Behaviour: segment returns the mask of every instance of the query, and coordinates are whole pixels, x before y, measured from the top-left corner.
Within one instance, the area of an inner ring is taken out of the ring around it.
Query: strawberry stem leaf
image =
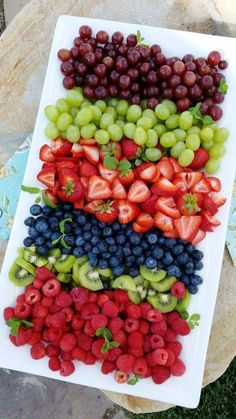
[[[112,170],[117,168],[119,163],[118,159],[114,158],[116,157],[110,156],[106,156],[104,160],[104,166],[107,168]]]

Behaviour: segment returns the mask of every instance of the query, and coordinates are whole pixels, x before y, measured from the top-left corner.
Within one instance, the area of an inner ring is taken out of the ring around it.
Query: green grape
[[[106,130],[100,129],[101,130],[97,130],[94,137],[97,142],[97,143],[102,144],[106,144],[108,143],[110,139],[110,135],[109,134]]]
[[[108,130],[108,131],[110,135],[111,140],[117,142],[121,140],[123,136],[123,129],[118,125],[114,123],[114,124],[109,125]]]
[[[108,127],[110,125],[114,123],[114,119],[112,115],[108,113],[103,113],[100,119],[99,124],[99,125],[101,129],[105,129],[105,131]]]
[[[192,126],[187,132],[187,134],[190,134],[188,135],[193,134],[199,134],[201,130],[198,126]]]
[[[129,106],[129,105],[128,101],[127,101],[123,99],[120,99],[116,107],[116,111],[118,115],[120,115],[125,116],[128,110]]]
[[[205,142],[212,141],[214,136],[214,132],[211,128],[207,127],[204,127],[200,132],[200,136],[201,140]]]
[[[80,137],[80,131],[78,127],[74,125],[69,125],[66,132],[66,137],[70,142],[75,143],[79,141]]]
[[[146,146],[151,148],[156,146],[158,142],[158,137],[157,133],[154,129],[151,129],[147,130],[147,138],[148,138],[146,142]]]
[[[58,129],[61,131],[66,131],[69,126],[70,125],[71,125],[73,120],[72,116],[68,113],[62,113],[58,119],[56,124]]]
[[[86,108],[81,109],[78,113],[75,119],[76,123],[79,127],[86,125],[92,121],[93,117],[93,113],[90,109],[89,107],[84,107]]]
[[[97,121],[98,123],[102,115],[102,112],[98,106],[92,105],[91,105],[89,109],[92,111],[93,117],[93,121],[97,123]]]
[[[75,107],[71,107],[69,111],[70,115],[74,118],[76,117],[79,110],[79,108]]]
[[[111,106],[115,108],[117,105],[119,101],[119,99],[115,98],[109,98],[107,102],[108,106]]]
[[[151,119],[147,117],[142,117],[137,120],[137,126],[140,127],[144,128],[146,130],[150,129],[151,127],[152,129],[153,124]]]
[[[214,136],[214,142],[217,143],[222,143],[226,141],[228,139],[229,135],[229,130],[227,128],[221,127],[223,128],[219,128],[215,131]]]
[[[53,139],[57,137],[58,135],[59,137],[59,131],[57,127],[54,123],[50,123],[50,125],[49,123],[45,129],[45,134],[49,139]]]
[[[196,151],[200,146],[201,140],[200,142],[200,137],[196,134],[188,134],[186,138],[186,144],[187,148],[192,149],[190,150]]]
[[[82,87],[78,86],[74,87],[73,90],[75,90],[79,92],[83,95],[83,91]]]
[[[173,158],[178,159],[179,156],[182,151],[186,149],[186,146],[184,142],[180,141],[175,144],[175,145],[171,147],[170,153]]]
[[[178,162],[181,166],[185,167],[189,166],[192,162],[194,158],[194,153],[193,151],[189,149],[184,149],[180,154],[178,158]]]
[[[117,117],[117,112],[115,108],[111,106],[108,106],[106,109],[106,113],[108,113],[112,115],[113,117],[113,122]]]
[[[142,115],[142,111],[140,106],[134,104],[129,107],[126,114],[126,118],[128,122],[136,122]]]
[[[46,106],[44,111],[47,118],[52,122],[56,122],[60,114],[60,113],[57,107],[52,105],[47,105],[49,106]]]
[[[117,120],[120,120],[126,123],[126,121],[127,121],[125,116],[121,115],[118,115],[117,118]]]
[[[218,127],[216,123],[213,123],[207,126],[212,129],[214,131],[215,131],[219,128]]]
[[[193,117],[189,111],[185,111],[181,113],[179,119],[179,128],[180,128],[186,131],[190,129],[192,125],[193,121]]]
[[[209,151],[210,158],[214,159],[218,159],[222,157],[225,153],[226,150],[224,145],[222,144],[216,144],[212,146]]]
[[[90,123],[86,125],[84,125],[81,129],[81,137],[84,139],[89,139],[93,138],[97,130],[96,124]]]
[[[167,106],[163,104],[158,104],[155,108],[155,112],[157,117],[161,120],[165,120],[170,116],[170,112]]]
[[[107,106],[105,101],[101,100],[98,100],[93,104],[100,109],[102,113],[105,112]]]
[[[124,129],[124,134],[127,138],[132,139],[134,138],[134,133],[136,129],[136,125],[133,123],[126,123],[124,126],[123,131]]]
[[[135,129],[133,138],[135,143],[139,145],[142,145],[146,143],[147,139],[147,134],[144,128],[140,126],[136,128]]]
[[[143,99],[142,101],[141,99],[140,105],[142,110],[145,110],[147,107],[147,99]]]
[[[179,125],[179,115],[177,114],[171,114],[167,119],[165,122],[166,127],[170,130],[176,129]]]
[[[122,120],[118,119],[115,121],[115,125],[116,124],[123,129],[125,125],[125,122]]]
[[[212,146],[214,145],[213,141],[209,141],[207,142],[201,142],[201,148],[202,146],[205,150],[209,151]]]
[[[177,111],[177,107],[174,102],[168,99],[164,99],[162,102],[162,104],[164,104],[168,109],[170,113],[171,114],[175,114]]]
[[[91,105],[91,102],[87,101],[89,100],[84,100],[81,105],[81,109],[88,108],[89,107],[90,109]]]
[[[62,139],[67,139],[67,136],[66,131],[62,131],[61,133],[60,131],[60,137],[64,138]]]
[[[159,137],[165,133],[166,132],[166,128],[165,125],[161,124],[158,124],[153,127],[153,128],[157,133],[158,137]]]
[[[67,101],[70,105],[71,106],[79,107],[83,101],[83,95],[77,90],[71,89],[73,90],[69,90],[66,96],[66,99]]]
[[[220,166],[220,160],[214,159],[209,159],[205,166],[205,171],[209,174],[213,174],[217,172],[219,170]]]
[[[61,113],[69,112],[69,103],[63,98],[61,98],[57,100],[56,105],[56,106]]]
[[[157,148],[147,148],[145,151],[145,156],[148,160],[152,161],[156,161],[160,159],[161,157],[161,151]]]
[[[142,114],[143,117],[147,117],[151,119],[153,123],[153,126],[157,124],[158,123],[158,119],[154,111],[150,109],[145,109]]]
[[[169,147],[167,148],[174,146],[176,142],[176,138],[173,132],[165,132],[160,138],[160,144],[164,147]]]
[[[178,142],[180,142],[185,141],[186,137],[186,132],[183,130],[179,128],[177,128],[173,130],[174,135],[175,134],[177,141]]]

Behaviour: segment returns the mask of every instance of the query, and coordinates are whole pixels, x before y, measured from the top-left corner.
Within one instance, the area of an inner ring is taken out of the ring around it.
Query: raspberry
[[[39,289],[41,289],[44,283],[42,280],[36,278],[33,282],[33,284],[34,288]]]
[[[32,315],[37,318],[44,318],[48,315],[48,311],[49,311],[47,307],[45,307],[39,302],[35,304],[34,305],[32,309]]]
[[[146,359],[142,357],[135,359],[133,370],[134,374],[141,375],[139,376],[145,377],[147,373],[148,368]]]
[[[119,289],[118,289],[113,292],[113,297],[116,302],[121,303],[125,303],[129,302],[129,298],[127,292],[123,290]]]
[[[107,352],[107,356],[106,359],[110,361],[116,361],[117,358],[122,354],[122,350],[118,347],[114,347],[112,348]]]
[[[89,290],[85,288],[79,287],[75,288],[73,288],[70,292],[70,294],[74,303],[79,303],[84,304],[88,302],[89,292]]]
[[[61,351],[61,359],[65,361],[72,361],[74,360],[73,356],[72,351]]]
[[[33,323],[33,331],[40,332],[41,332],[44,326],[44,320],[41,318],[34,318],[30,321]]]
[[[32,331],[32,334],[28,342],[28,344],[32,345],[31,346],[41,341],[41,334],[40,332]]]
[[[16,337],[11,335],[9,335],[9,339],[14,346],[18,347],[19,346],[16,342]]]
[[[147,370],[147,374],[146,372],[145,378],[151,377],[151,368],[148,367]]]
[[[56,357],[60,355],[60,351],[61,352],[59,347],[55,347],[54,345],[50,344],[46,347],[46,354],[49,358]]]
[[[25,294],[24,293],[19,295],[18,294],[16,301],[18,303],[24,303],[25,301]]]
[[[39,290],[37,289],[30,289],[25,292],[25,300],[27,304],[32,305],[40,301],[41,299],[41,294]]]
[[[167,324],[171,326],[172,322],[177,319],[180,318],[180,315],[178,311],[173,311],[169,313],[168,312],[167,320]]]
[[[72,374],[75,370],[75,366],[74,366],[73,362],[69,361],[62,361],[61,364],[60,371],[60,375],[63,376],[68,376]]]
[[[50,307],[49,309],[50,313],[56,313],[61,311],[61,307],[60,307],[57,305],[53,303]]]
[[[30,284],[25,287],[25,292],[28,290],[35,289],[33,284]],[[24,294],[21,294],[22,297]]]
[[[81,311],[84,305],[83,303],[74,303],[75,310],[79,312],[80,314],[81,312]]]
[[[52,305],[54,301],[53,298],[45,297],[43,297],[42,302],[41,300],[42,305],[48,308],[50,308]]]
[[[180,376],[184,374],[186,368],[185,365],[182,360],[178,359],[176,359],[172,366],[170,368],[170,373],[175,376]]]
[[[89,295],[88,302],[96,302],[97,300],[97,296],[95,292],[90,292]]]
[[[113,300],[113,291],[111,290],[105,290],[104,293],[109,299],[109,300]]]
[[[152,333],[156,333],[162,336],[166,333],[167,329],[167,325],[166,325],[165,321],[161,320],[163,321],[153,322],[151,325],[151,331]]]
[[[178,281],[174,283],[171,288],[171,294],[175,296],[179,299],[183,299],[184,296],[186,291],[185,286],[182,281]]]
[[[60,291],[58,295],[56,296],[55,301],[55,302],[59,307],[64,308],[69,307],[72,303],[72,299],[70,295],[67,291]]]
[[[129,378],[129,375],[125,372],[120,371],[116,371],[115,374],[114,379],[115,377],[115,381],[118,383],[122,383],[120,384],[127,382]]]
[[[177,342],[172,342],[167,344],[166,349],[169,349],[174,352],[175,356],[178,357],[181,352],[182,348],[182,346],[180,342],[176,341]]]
[[[74,313],[72,309],[73,308],[67,307],[65,308],[63,308],[62,311],[65,315],[66,317],[66,323],[72,322],[71,321]]]
[[[128,317],[132,319],[138,319],[142,316],[142,312],[141,308],[137,305],[131,302],[129,302],[126,306],[126,312]]]
[[[158,322],[162,321],[163,317],[162,312],[161,314],[160,310],[156,309],[152,309],[147,312],[146,317],[149,322]]]
[[[56,279],[50,279],[46,281],[42,288],[42,290],[43,294],[47,297],[54,297],[58,295],[60,291],[61,287],[61,286],[60,282]]]
[[[76,346],[77,340],[74,334],[72,333],[65,333],[62,337],[60,341],[60,347],[62,351],[67,352],[72,351],[75,346]]]
[[[113,336],[114,335],[117,334],[119,330],[123,328],[124,326],[124,321],[119,317],[115,318],[113,318],[109,320],[109,321],[108,327]]]
[[[43,267],[37,267],[36,269],[36,273],[35,278],[40,280],[41,281],[45,282],[49,277],[50,277],[51,273],[48,268],[47,269],[44,265]]]
[[[123,312],[125,308],[125,304],[121,302],[115,302],[116,305],[118,310],[118,313],[122,313]]]
[[[55,356],[55,357],[50,358],[48,362],[48,366],[50,370],[55,371],[56,371],[60,370],[61,366],[61,362],[59,358]]]
[[[15,312],[13,307],[6,307],[4,310],[3,317],[4,315],[4,320],[6,321],[12,318],[15,318]]]
[[[172,328],[176,334],[184,336],[189,334],[190,333],[190,329],[187,323],[184,319],[180,318],[172,322]]]
[[[141,303],[139,305],[140,309],[141,307],[142,313],[142,317],[145,318],[146,318],[146,315],[148,311],[152,309],[152,307],[149,303],[145,302]]]
[[[124,331],[125,330],[120,329],[116,335],[114,337],[113,335],[113,340],[117,342],[118,342],[120,347],[124,347],[126,344],[126,335]]]
[[[92,345],[92,352],[96,357],[98,359],[106,358],[107,357],[107,353],[102,353],[102,348],[105,342],[104,338],[100,338],[96,340],[95,340]]]
[[[33,345],[30,350],[31,357],[36,360],[41,359],[46,355],[46,350],[44,344],[41,342],[40,342]]]
[[[147,353],[149,354],[147,355],[146,356],[147,365],[152,368],[152,367],[156,366],[156,362],[154,360],[153,356],[153,352],[149,352],[151,353]]]
[[[165,365],[167,363],[168,357],[168,352],[164,349],[156,349],[153,353],[153,360],[157,363],[155,364],[161,365]]]
[[[50,341],[49,333],[49,329],[44,329],[42,333],[42,340],[45,342],[49,343]]]
[[[101,309],[105,303],[105,302],[109,301],[109,300],[108,296],[107,296],[103,294],[99,294],[97,300],[97,304]]]
[[[139,332],[137,331],[135,331],[130,333],[127,339],[127,342],[130,347],[138,349],[142,348],[144,343],[143,335]]]
[[[87,352],[86,357],[84,361],[84,364],[89,365],[94,365],[96,361],[96,357],[94,356],[95,355],[89,352]]]
[[[105,360],[107,359],[103,360],[101,368],[101,372],[106,375],[107,374],[112,373],[110,372],[114,371],[115,367],[115,363],[107,360]]]
[[[92,346],[93,341],[91,337],[82,332],[77,336],[77,344],[80,348],[85,350],[86,351],[90,351],[90,350]]]
[[[116,361],[116,365],[119,370],[124,372],[128,374],[132,372],[133,370],[134,363],[135,359],[132,355],[125,354],[119,356]]]
[[[102,313],[106,316],[110,318],[117,317],[119,311],[115,303],[111,301],[107,301],[103,306],[102,311]]]
[[[65,324],[66,317],[64,313],[63,312],[59,312],[51,315],[50,322],[52,327],[58,328],[62,328]]]
[[[61,329],[59,328],[49,327],[48,332],[49,341],[52,342],[59,342],[62,337],[63,333]]]
[[[168,368],[164,366],[160,366],[160,365],[153,368],[152,369],[152,378],[155,384],[161,384],[167,380],[170,376],[170,373],[169,368]]]
[[[142,349],[143,348],[134,348],[130,347],[128,350],[128,353],[136,358],[141,357],[145,354],[144,353]]]
[[[46,327],[50,327],[51,325],[51,314],[48,314],[44,320],[44,323]]]
[[[96,330],[93,328],[90,320],[87,320],[85,323],[84,328],[84,332],[88,335],[94,337],[92,336],[96,336],[95,335]]]
[[[108,321],[107,317],[103,314],[98,313],[93,316],[91,320],[91,324],[93,328],[95,331],[99,328],[105,328],[107,326],[108,322]]]
[[[163,337],[157,334],[153,334],[150,338],[150,345],[152,349],[159,349],[164,347],[164,341]]]
[[[86,358],[86,351],[85,351],[82,349],[78,347],[75,347],[72,351],[72,355],[74,359],[80,361],[84,362]]]
[[[72,329],[78,331],[79,331],[83,328],[84,324],[84,320],[80,318],[80,315],[76,314],[75,314],[72,319],[71,324]]]
[[[165,365],[169,367],[170,367],[174,364],[176,357],[174,353],[174,352],[167,348],[166,349],[166,350],[168,354],[168,359]]]
[[[81,315],[84,320],[90,320],[93,316],[93,315],[98,313],[99,311],[99,310],[98,306],[94,303],[90,302],[92,303],[87,303],[84,305],[83,306],[81,311]]]
[[[175,341],[177,336],[175,332],[170,328],[168,329],[167,330],[164,336],[165,342],[173,342]]]
[[[17,346],[21,346],[27,344],[33,333],[31,328],[28,328],[24,326],[20,326],[18,330],[18,332],[15,338],[16,338],[16,342]]]
[[[139,329],[138,329],[141,334],[146,335],[149,333],[149,329],[150,329],[149,323],[145,320],[140,320],[139,323]]]
[[[14,311],[15,311],[15,316],[19,319],[24,319],[28,318],[31,314],[31,306],[26,303],[27,302],[22,302],[17,304]]]
[[[150,340],[151,336],[150,335],[146,335],[145,337],[144,335],[144,342],[143,349],[145,353],[146,353],[150,352],[152,348],[151,349]]]
[[[139,326],[139,320],[135,319],[127,318],[125,321],[124,328],[127,333],[130,333],[134,331],[138,330]]]

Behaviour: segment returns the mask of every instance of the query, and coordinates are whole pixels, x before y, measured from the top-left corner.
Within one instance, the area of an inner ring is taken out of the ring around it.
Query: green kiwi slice
[[[41,267],[47,264],[48,262],[49,261],[45,258],[41,256],[36,253],[31,252],[26,249],[24,250],[24,254],[23,256],[26,261],[38,267]]]
[[[12,283],[16,285],[16,286],[23,287],[32,283],[34,279],[34,276],[27,270],[23,268],[16,263],[16,261],[14,261],[9,271],[9,278]]]
[[[128,295],[130,300],[135,304],[139,304],[142,300],[139,292],[128,290]]]
[[[176,308],[177,302],[177,297],[176,297],[169,293],[165,294],[166,293],[159,293],[155,295],[147,297],[147,301],[156,309],[159,309],[162,313],[166,313],[170,312]]]
[[[61,253],[60,249],[56,248],[55,249],[51,249],[48,253],[47,259],[48,257],[48,262],[50,265],[54,265],[57,260],[61,257]]]
[[[115,288],[123,289],[125,290],[136,291],[136,286],[134,281],[132,277],[128,275],[122,275],[118,277],[113,281],[112,287]]]
[[[103,284],[100,278],[100,276],[97,270],[91,266],[89,262],[85,262],[78,270],[78,274],[80,285],[92,291],[95,291],[103,289]]]
[[[67,273],[61,273],[63,272],[59,273],[57,276],[57,279],[61,282],[66,283],[70,283],[70,282],[72,279],[72,275]]]
[[[146,265],[141,265],[140,268],[140,273],[143,277],[145,279],[151,282],[156,282],[160,281],[165,278],[166,274],[166,273],[164,270],[156,268],[154,269],[150,269],[145,266]]]
[[[80,283],[79,273],[79,269],[84,263],[88,261],[88,260],[87,256],[83,256],[78,258],[77,258],[74,264],[73,263],[72,273],[72,277],[74,281],[78,284]]]
[[[172,276],[166,276],[165,278],[158,282],[152,282],[152,284],[151,284],[153,289],[159,291],[159,292],[163,292],[168,291],[171,287],[176,281],[176,277]]]
[[[21,257],[17,257],[14,262],[22,268],[29,272],[30,274],[35,275],[36,270],[35,266],[34,266],[30,263],[26,261],[22,258]]]
[[[76,257],[72,255],[63,255],[55,262],[54,266],[57,272],[61,273],[69,273],[71,270],[76,260]]]
[[[107,279],[112,278],[113,274],[112,276],[112,272],[110,268],[101,269],[99,268],[97,269],[99,273],[102,277]]]
[[[180,312],[185,310],[189,304],[191,297],[191,296],[187,289],[185,293],[185,294],[183,298],[184,299],[179,300],[179,301],[176,307],[176,310]]]
[[[139,276],[134,277],[133,280],[136,286],[136,287],[140,285],[144,286],[144,279],[141,275],[137,275]]]

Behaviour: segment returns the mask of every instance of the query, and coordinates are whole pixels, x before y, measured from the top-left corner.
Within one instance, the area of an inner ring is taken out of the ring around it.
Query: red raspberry
[[[107,301],[103,306],[102,311],[102,313],[106,316],[110,318],[113,318],[118,316],[119,311],[115,303],[111,301]]]
[[[170,368],[170,373],[175,376],[179,376],[183,375],[186,369],[185,365],[182,360],[178,359],[176,359],[172,366]]]
[[[124,303],[124,304],[128,302],[129,302],[129,298],[127,292],[123,290],[119,289],[118,289],[113,292],[113,297],[116,302],[120,303]]]
[[[49,311],[47,307],[45,307],[39,302],[35,304],[34,305],[32,309],[32,315],[37,318],[46,318],[47,314],[48,316],[48,311]]]
[[[17,346],[21,346],[26,344],[29,343],[29,339],[31,338],[32,334],[33,333],[31,328],[28,328],[24,326],[20,326],[18,330],[18,332],[15,338],[16,338],[16,342]]]
[[[90,320],[93,316],[93,315],[98,313],[99,311],[99,310],[98,306],[94,303],[90,302],[92,303],[87,303],[83,305],[81,312],[81,315],[84,320]]]
[[[121,302],[115,302],[116,305],[118,310],[118,313],[122,313],[123,312],[125,308],[125,304]]]
[[[176,334],[184,336],[189,334],[190,333],[190,329],[185,319],[179,318],[172,322],[172,328]]]
[[[3,317],[4,315],[4,320],[6,321],[12,318],[15,318],[15,312],[13,307],[6,307],[4,310]]]
[[[41,289],[44,283],[44,282],[36,278],[33,282],[33,284],[34,288],[39,289]]]
[[[59,328],[49,327],[48,332],[49,341],[52,342],[59,342],[62,337],[63,333],[61,329]]]
[[[55,356],[55,357],[50,358],[48,362],[48,366],[50,370],[55,371],[56,371],[60,370],[61,366],[61,362],[59,358]]]
[[[127,333],[130,333],[134,331],[138,330],[139,326],[139,320],[135,319],[127,318],[125,321],[124,328]]]
[[[155,384],[161,384],[167,380],[170,376],[170,372],[168,367],[158,365],[153,368],[152,369],[152,378]]]
[[[93,328],[95,331],[99,328],[104,328],[106,327],[108,323],[108,319],[107,318],[104,314],[98,313],[93,316],[91,320],[91,324]]]
[[[60,307],[57,305],[53,303],[50,307],[49,310],[50,313],[57,313],[61,311],[61,307]]]
[[[16,342],[16,337],[11,335],[9,335],[9,339],[13,345],[18,347],[19,346]]]
[[[107,352],[107,356],[106,359],[110,361],[116,361],[117,358],[122,354],[122,350],[118,347],[114,347],[112,348]]]
[[[125,372],[120,371],[116,371],[114,377],[116,382],[119,383],[123,384],[123,383],[127,382],[129,378],[129,374],[128,374]]]
[[[186,291],[185,286],[182,281],[178,281],[174,283],[171,288],[171,294],[175,296],[179,299],[183,299],[184,296]]]
[[[86,357],[84,361],[84,364],[89,365],[94,365],[96,361],[96,357],[94,356],[95,355],[89,352],[87,352]]]
[[[151,377],[151,368],[148,367],[147,370],[147,374],[146,372],[145,378],[147,378]]]
[[[71,324],[71,326],[73,330],[79,331],[83,328],[84,324],[84,320],[80,318],[80,315],[79,314],[75,314],[72,319]]]
[[[137,348],[129,347],[128,352],[128,353],[136,358],[141,357],[145,354],[144,353],[142,349],[143,348]]]
[[[128,374],[132,372],[133,370],[135,358],[131,355],[125,354],[119,356],[116,361],[116,365],[119,370],[124,372]]]
[[[46,327],[50,327],[51,325],[51,314],[48,314],[44,320],[44,323]]]
[[[165,342],[173,342],[175,341],[177,336],[175,332],[170,328],[168,329],[167,330],[164,336]]]
[[[173,311],[169,313],[168,312],[167,320],[167,324],[171,326],[172,322],[177,319],[180,318],[180,315],[178,311]]]
[[[77,340],[74,334],[72,333],[65,333],[62,337],[60,341],[60,347],[62,351],[67,352],[72,351],[75,346],[76,346]]]
[[[103,294],[99,294],[97,300],[97,304],[101,309],[105,303],[105,302],[109,301],[109,300],[108,296],[107,296]]]
[[[16,301],[18,303],[24,303],[25,301],[25,294],[24,293],[19,295],[18,294]]]
[[[56,279],[50,279],[46,281],[42,288],[42,290],[43,294],[47,297],[54,297],[58,295],[61,289],[61,283]]]
[[[52,314],[50,320],[52,328],[53,327],[57,328],[61,328],[65,325],[66,317],[65,315],[62,311],[57,313]]]
[[[144,343],[143,335],[139,332],[137,331],[135,331],[130,333],[127,339],[127,342],[130,347],[138,349],[142,348]]]
[[[145,318],[146,318],[146,315],[148,311],[152,309],[152,307],[149,303],[145,302],[143,302],[139,304],[140,309],[141,307],[142,313],[142,317]]]
[[[94,302],[94,304],[97,300],[97,296],[95,292],[90,292],[89,295],[88,302]]]
[[[51,273],[49,269],[44,266],[42,267],[37,267],[36,270],[36,276],[35,274],[36,279],[40,279],[39,280],[44,282],[50,277]]]
[[[165,321],[161,320],[163,321],[153,322],[151,325],[151,329],[150,329],[152,333],[156,333],[162,336],[166,333],[167,329],[167,325],[166,325]]]
[[[146,353],[150,352],[152,348],[151,347],[150,341],[151,337],[150,335],[146,335],[145,337],[144,335],[144,342],[143,349],[145,353]]]
[[[30,289],[25,292],[25,300],[27,304],[32,305],[40,301],[41,299],[41,294],[39,290],[37,289]]]
[[[112,373],[110,372],[114,371],[115,367],[115,363],[107,360],[105,360],[107,359],[103,360],[101,368],[101,372],[106,375],[107,374]]]
[[[72,351],[72,355],[74,359],[80,361],[84,362],[86,358],[86,351],[85,351],[82,349],[78,347],[75,347]]]
[[[61,351],[61,359],[65,361],[72,361],[74,360],[73,356],[72,351]]]
[[[42,305],[48,308],[50,308],[52,305],[54,301],[53,298],[45,297],[43,297],[42,302],[41,300]]]
[[[153,360],[157,363],[155,364],[161,365],[165,365],[167,363],[168,357],[168,352],[164,349],[156,349],[153,353]]]
[[[77,288],[73,288],[70,292],[70,294],[74,303],[79,303],[84,304],[88,302],[89,294],[89,290],[85,288],[79,287],[75,287]]]
[[[124,331],[125,330],[120,329],[116,335],[114,337],[113,335],[113,340],[119,343],[119,347],[124,347],[126,344],[126,335]]]
[[[60,375],[63,376],[68,376],[72,374],[75,370],[75,366],[74,366],[73,362],[67,361],[62,361],[61,364],[60,371]]]
[[[65,315],[66,317],[66,323],[72,322],[71,321],[74,313],[72,309],[73,308],[67,307],[65,308],[63,308],[62,311]]]
[[[136,358],[134,364],[133,370],[134,374],[141,375],[139,376],[145,377],[148,371],[148,367],[146,359],[142,357],[138,358]]]
[[[115,291],[109,290],[105,290],[103,293],[110,299],[108,300],[113,300],[113,292]]]
[[[72,303],[72,299],[70,295],[67,291],[60,291],[58,295],[57,295],[55,299],[55,303],[60,307],[65,308],[71,305]]]
[[[157,334],[153,334],[150,338],[150,345],[152,349],[159,349],[164,347],[164,341],[163,337]]]
[[[159,322],[163,320],[163,316],[161,312],[159,311],[161,310],[156,309],[152,309],[147,312],[146,317],[149,322]]]
[[[49,329],[44,329],[42,333],[42,341],[49,343],[50,341],[49,333]]]
[[[94,336],[95,336],[96,329],[93,328],[90,320],[87,320],[85,323],[84,328],[84,332],[88,335],[93,337]]]
[[[174,353],[174,352],[167,348],[165,348],[168,354],[168,359],[165,365],[169,367],[170,367],[174,364],[176,357]]]
[[[119,317],[115,318],[113,318],[109,320],[109,321],[108,327],[113,336],[114,335],[117,334],[119,330],[123,328],[124,326],[124,321]]]
[[[82,332],[77,336],[77,344],[80,348],[85,350],[86,351],[90,351],[92,346],[93,341],[91,337]]]
[[[32,358],[36,360],[41,359],[46,355],[46,350],[44,344],[41,342],[34,344],[31,348],[30,353]]]
[[[139,323],[139,329],[138,329],[140,333],[144,334],[142,335],[147,335],[149,332],[150,328],[149,323],[145,320],[140,320]]]
[[[100,338],[96,340],[95,340],[92,345],[92,352],[96,357],[98,359],[106,358],[107,357],[107,353],[102,353],[102,348],[105,342],[104,338]]]
[[[175,356],[178,357],[181,352],[182,348],[182,346],[180,342],[176,341],[177,342],[172,342],[167,344],[166,349],[169,349],[174,352]]]
[[[74,303],[75,310],[80,313],[81,313],[81,311],[84,305],[83,303]]]
[[[153,352],[151,352],[146,355],[146,359],[148,366],[152,368],[152,367],[156,366],[156,361],[155,361],[153,356]]]
[[[50,344],[46,347],[46,355],[50,358],[55,357],[60,355],[60,351],[61,352],[59,347],[55,347],[54,345]]]
[[[23,303],[18,303],[15,308],[15,314],[16,318],[20,319],[24,319],[28,318],[31,314],[31,306],[26,303],[27,302],[21,302]]]
[[[30,321],[33,323],[33,331],[40,332],[43,330],[44,324],[44,320],[41,318],[34,318]]]
[[[70,331],[71,330],[70,326],[65,324],[62,328],[62,330],[63,334]]]
[[[33,284],[30,284],[25,287],[25,292],[28,290],[35,289]],[[22,296],[25,294],[21,294]]]
[[[40,332],[32,331],[32,334],[28,342],[28,344],[32,345],[31,346],[41,341],[41,334]]]
[[[128,317],[132,319],[139,319],[142,315],[142,309],[137,305],[131,302],[129,302],[126,306],[126,312]]]

